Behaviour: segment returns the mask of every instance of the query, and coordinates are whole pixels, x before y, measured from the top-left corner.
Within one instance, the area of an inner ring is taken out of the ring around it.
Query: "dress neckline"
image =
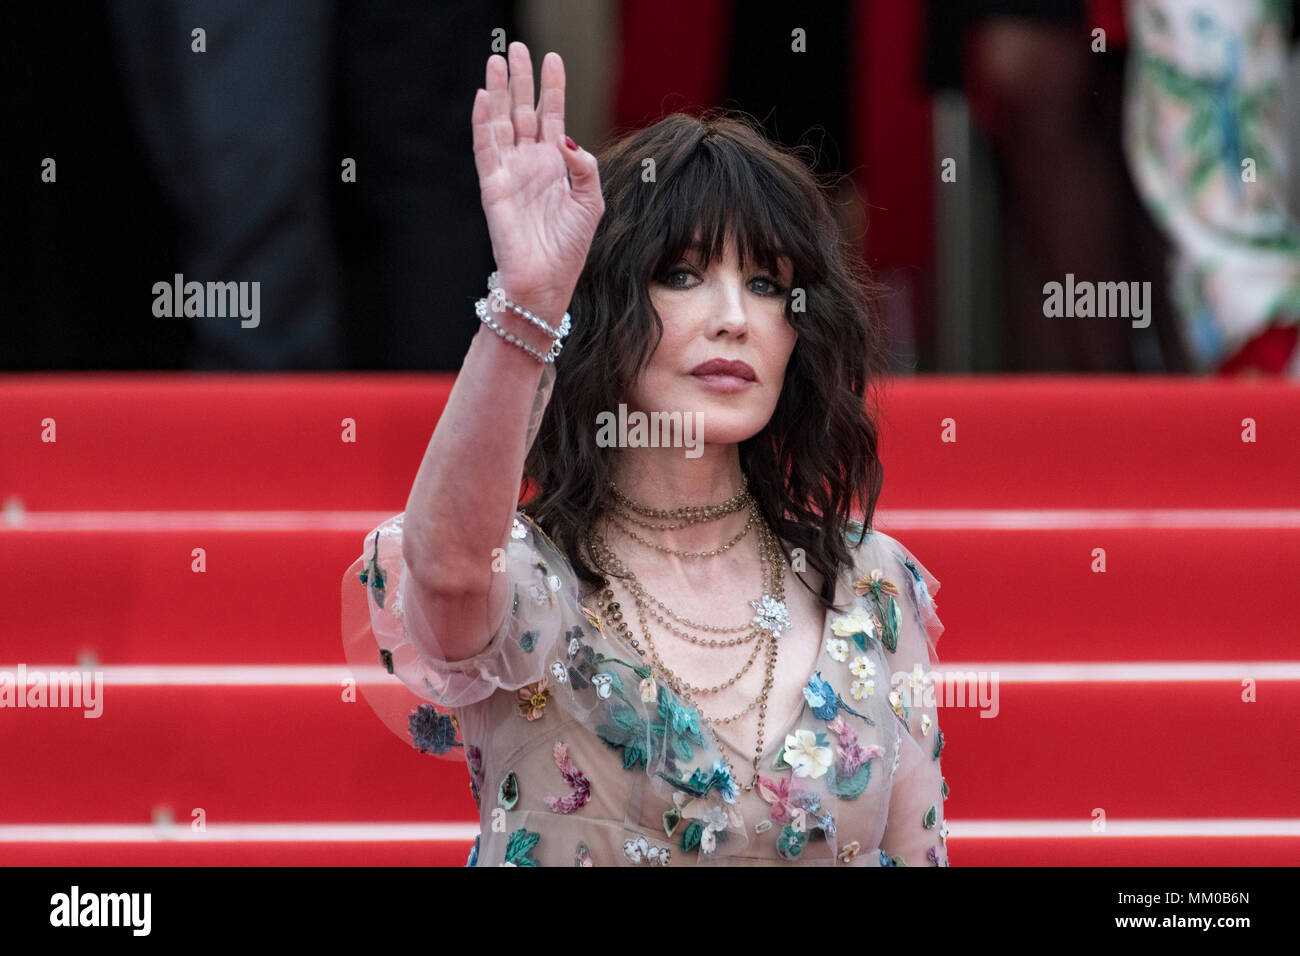
[[[802,695],[794,711],[766,743],[764,752],[759,757],[760,770],[768,761],[779,743],[783,748],[785,738],[793,727],[801,721],[809,704]],[[829,634],[832,624],[832,615],[840,614],[830,607],[823,611],[822,629],[817,651],[812,666],[803,683],[804,688],[821,668]],[[852,563],[847,567],[840,570],[831,602],[840,606],[852,592],[850,584],[855,568]],[[717,727],[696,707],[696,711],[702,730],[706,730],[722,745],[722,740],[727,739],[727,749],[738,752],[730,740],[719,733]],[[605,628],[603,617],[601,629],[606,639],[612,644],[623,644],[625,651],[639,660],[640,656],[630,645],[623,642],[614,630]],[[600,617],[595,611],[587,606],[586,598],[582,598],[579,603],[583,610]],[[747,767],[752,759],[752,750],[746,759]]]

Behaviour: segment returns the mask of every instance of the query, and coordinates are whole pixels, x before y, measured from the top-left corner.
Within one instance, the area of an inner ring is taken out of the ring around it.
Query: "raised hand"
[[[482,201],[501,284],[507,297],[557,328],[569,303],[604,208],[596,159],[588,151],[567,147],[564,126],[565,71],[560,55],[547,52],[542,64],[540,100],[534,109],[532,64],[528,48],[518,40],[508,45],[509,78],[506,59],[495,53],[487,59],[486,88],[477,90],[472,113],[473,143]]]

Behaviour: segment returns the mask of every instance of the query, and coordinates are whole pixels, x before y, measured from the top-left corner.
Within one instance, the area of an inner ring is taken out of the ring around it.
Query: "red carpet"
[[[474,808],[463,769],[417,754],[382,727],[365,704],[340,704],[339,578],[376,522],[401,509],[451,381],[439,376],[144,376],[0,377],[0,596],[0,670],[69,668],[81,660],[104,668],[107,694],[99,720],[68,709],[5,710],[0,749],[13,773],[0,806],[0,859],[11,864],[462,864],[473,834]],[[1300,723],[1300,659],[1295,598],[1300,541],[1300,389],[1268,381],[1034,378],[900,379],[886,395],[883,449],[887,477],[877,525],[906,544],[942,582],[940,669],[999,672],[998,717],[955,706],[941,711],[953,865],[1279,864],[1300,851],[1299,772],[1286,758],[1290,730]],[[208,573],[191,572],[192,549],[202,547]],[[1090,571],[1095,548],[1106,550],[1106,574]],[[193,809],[202,808],[206,832],[190,831]],[[1244,680],[1254,680],[1255,703],[1242,702]],[[1240,440],[1248,418],[1258,440]]]

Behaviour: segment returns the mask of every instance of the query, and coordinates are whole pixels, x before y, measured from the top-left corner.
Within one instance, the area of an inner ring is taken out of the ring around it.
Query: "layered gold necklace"
[[[610,487],[616,504],[609,518],[615,528],[648,547],[686,559],[708,559],[729,550],[756,527],[758,533],[762,584],[761,598],[749,601],[757,614],[749,621],[739,625],[721,626],[696,622],[682,616],[649,593],[594,528],[587,535],[587,546],[602,566],[609,567],[625,582],[636,604],[645,647],[634,637],[606,577],[597,600],[601,613],[679,697],[686,700],[700,715],[714,737],[735,779],[735,768],[725,754],[726,745],[712,726],[729,724],[758,709],[757,741],[753,759],[753,779],[742,788],[748,792],[756,786],[763,749],[768,697],[774,682],[780,633],[792,626],[784,599],[784,581],[787,562],[774,534],[763,517],[742,473],[742,487],[726,501],[716,505],[653,509],[626,496],[611,480]],[[652,617],[668,631],[699,647],[724,648],[753,643],[754,648],[738,672],[714,687],[695,687],[677,676],[660,658],[648,626],[647,617]],[[691,552],[671,549],[645,539],[626,526],[631,523],[650,530],[673,530],[718,519],[747,507],[750,516],[742,531],[725,544],[709,551]],[[746,674],[766,648],[765,677],[761,693],[742,710],[726,717],[709,718],[694,697],[720,693],[733,685]],[[723,639],[701,638],[686,632],[682,626],[717,634],[747,634]]]

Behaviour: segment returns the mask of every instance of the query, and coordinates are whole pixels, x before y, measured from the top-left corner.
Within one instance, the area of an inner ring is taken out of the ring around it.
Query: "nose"
[[[747,302],[744,293],[743,280],[738,276],[729,276],[715,285],[715,294],[711,309],[712,323],[710,329],[710,336],[715,338],[720,332],[736,338],[744,338],[748,330]]]

